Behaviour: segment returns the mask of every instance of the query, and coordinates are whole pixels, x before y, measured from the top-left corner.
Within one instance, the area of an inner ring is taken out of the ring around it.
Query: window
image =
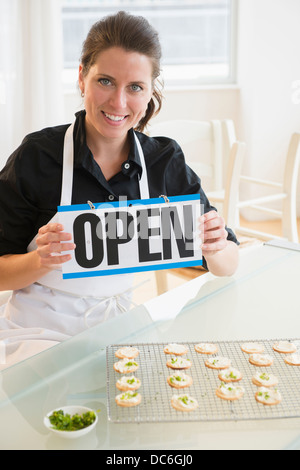
[[[92,24],[104,16],[122,10],[146,17],[159,33],[163,52],[162,73],[166,87],[175,86],[189,87],[204,84],[233,83],[235,78],[234,70],[235,18],[236,0],[63,0],[62,16],[64,41],[64,83],[74,83],[77,79],[77,73],[82,44]]]

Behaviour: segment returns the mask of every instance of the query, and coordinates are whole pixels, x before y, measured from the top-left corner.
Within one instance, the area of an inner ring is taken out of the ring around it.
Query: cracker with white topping
[[[113,365],[114,370],[119,373],[132,373],[136,371],[139,367],[138,363],[132,359],[126,358],[124,358],[117,362]]]
[[[212,369],[221,370],[229,368],[231,365],[231,360],[225,357],[219,356],[215,356],[217,357],[212,357],[207,359],[205,362],[205,366]]]
[[[249,358],[249,362],[253,365],[260,367],[268,367],[272,365],[274,361],[272,357],[270,355],[264,354],[251,354]]]
[[[142,399],[141,394],[135,391],[127,391],[120,394],[115,397],[115,400],[118,406],[125,407],[131,407],[136,406],[140,404]]]
[[[196,399],[187,394],[183,394],[185,395],[173,395],[171,399],[171,404],[173,408],[179,411],[188,412],[195,410],[199,405]]]
[[[126,346],[121,348],[120,348],[115,352],[115,356],[120,359],[126,358],[131,359],[132,359],[136,358],[139,354],[139,350],[135,347],[130,346]]]
[[[188,348],[184,345],[173,343],[171,343],[164,347],[164,353],[166,354],[179,355],[183,355],[187,353],[188,352]]]
[[[294,353],[294,354],[289,355],[284,358],[285,363],[292,366],[300,366],[300,354],[298,354]]]
[[[218,374],[218,378],[222,381],[226,383],[232,383],[240,381],[242,378],[243,377],[241,372],[238,370],[234,368],[230,367],[230,368],[223,370]]]
[[[259,372],[252,377],[252,383],[257,386],[262,387],[262,386],[267,388],[276,386],[278,383],[278,379],[275,375],[269,374],[265,372],[261,373],[262,372]]]
[[[226,383],[222,382],[218,388],[216,390],[216,395],[220,398],[224,400],[230,401],[234,401],[239,400],[243,396],[245,391],[243,387],[235,385],[231,383]]]
[[[116,385],[117,388],[121,391],[129,391],[129,390],[133,391],[139,389],[141,385],[141,381],[133,375],[128,377],[126,376],[124,376],[117,380]]]
[[[206,355],[216,354],[218,351],[218,346],[214,344],[210,343],[197,343],[194,347],[195,351],[199,353],[200,354],[208,354]]]
[[[255,396],[256,401],[257,401],[262,404],[268,406],[272,406],[277,405],[281,402],[282,398],[280,392],[276,389],[271,389],[263,387],[260,387],[256,393]]]
[[[243,352],[247,353],[248,354],[260,354],[264,352],[264,347],[262,344],[255,342],[248,342],[243,344],[242,344],[241,348]]]
[[[167,366],[168,367],[172,369],[189,369],[192,365],[192,364],[191,360],[184,358],[180,356],[175,356],[177,357],[170,357],[167,362],[166,364]]]
[[[291,354],[296,352],[297,351],[297,347],[291,342],[287,341],[279,341],[275,343],[274,342],[273,349],[275,351],[284,354]]]
[[[192,385],[193,381],[192,377],[180,371],[176,373],[167,377],[167,383],[172,387],[177,389],[181,389],[189,386]]]

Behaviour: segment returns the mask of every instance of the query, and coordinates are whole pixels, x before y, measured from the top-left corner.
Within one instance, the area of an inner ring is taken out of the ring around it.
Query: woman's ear
[[[81,64],[79,65],[78,82],[81,93],[81,96],[84,96],[84,83],[83,72],[83,68]]]

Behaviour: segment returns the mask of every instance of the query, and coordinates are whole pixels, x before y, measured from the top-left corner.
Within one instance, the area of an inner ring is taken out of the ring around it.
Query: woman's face
[[[81,65],[79,69],[79,86],[84,95],[87,129],[92,132],[94,136],[117,139],[126,137],[129,129],[136,126],[146,112],[148,104],[152,96],[152,64],[150,58],[139,53],[126,51],[122,48],[112,47],[99,54],[95,63],[90,69],[87,75],[83,76]]]

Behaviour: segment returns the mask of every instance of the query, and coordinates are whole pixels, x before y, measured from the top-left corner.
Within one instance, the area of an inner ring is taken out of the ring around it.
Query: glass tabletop
[[[248,448],[299,448],[300,422],[298,418],[291,419],[212,422],[144,423],[117,424],[108,420],[106,348],[113,344],[126,344],[253,340],[295,338],[300,330],[298,269],[300,262],[300,251],[292,245],[284,248],[267,244],[246,250],[241,255],[239,268],[234,276],[227,278],[217,278],[208,273],[197,278],[118,317],[88,330],[27,360],[0,372],[0,449],[181,449]],[[74,404],[87,406],[97,410],[99,420],[96,429],[86,436],[70,441],[53,435],[43,426],[43,416],[52,409]]]

